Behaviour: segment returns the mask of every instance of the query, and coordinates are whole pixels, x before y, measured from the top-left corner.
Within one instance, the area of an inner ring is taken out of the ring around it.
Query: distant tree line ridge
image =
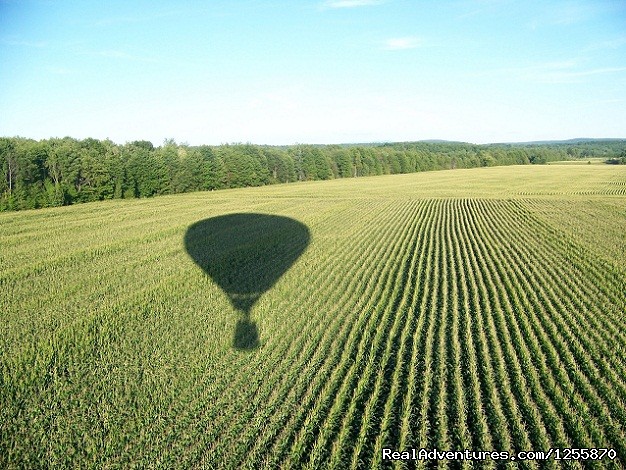
[[[421,142],[380,144],[263,146],[248,144],[228,144],[217,146],[191,146],[167,140],[158,148],[148,141],[136,141],[122,145],[107,140],[63,138],[37,140],[15,137],[0,139],[0,210],[16,210],[55,206],[108,199],[137,198],[194,191],[255,186],[290,182],[418,172],[432,170],[523,164],[540,164],[552,161],[596,157],[620,160],[626,153],[626,140],[603,140],[572,143],[538,144],[500,144],[480,145],[446,142]]]

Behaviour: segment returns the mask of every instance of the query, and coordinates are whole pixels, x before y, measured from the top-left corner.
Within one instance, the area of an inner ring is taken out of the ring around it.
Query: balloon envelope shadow
[[[244,350],[254,349],[260,345],[257,325],[249,318],[252,308],[262,294],[271,288],[292,265],[304,251],[310,242],[310,232],[305,225],[291,218],[273,215],[253,213],[235,213],[202,220],[195,223],[187,229],[184,240],[187,252],[197,265],[219,285],[229,298],[234,308],[241,312],[242,316],[237,322],[233,337],[233,348]]]

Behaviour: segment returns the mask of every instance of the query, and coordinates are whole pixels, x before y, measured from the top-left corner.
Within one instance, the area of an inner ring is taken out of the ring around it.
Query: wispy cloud
[[[557,26],[566,27],[591,21],[601,15],[619,14],[619,2],[592,2],[577,0],[566,0],[557,2],[544,2],[543,10],[541,15],[534,18],[526,25],[532,29],[536,29],[540,27],[552,27]]]
[[[108,58],[126,60],[140,62],[156,62],[156,59],[145,57],[138,56],[128,53],[124,51],[116,50],[102,50],[97,53],[97,55]]]
[[[145,20],[143,18],[133,17],[111,17],[109,18],[104,18],[98,21],[93,25],[98,26],[109,26],[122,24],[137,23]]]
[[[454,17],[459,20],[473,17],[480,15],[490,14],[507,7],[513,0],[460,0],[451,4],[460,12]]]
[[[590,13],[593,12],[588,8],[590,7],[577,4],[567,4],[564,6],[555,10],[551,19],[551,22],[556,25],[569,25],[581,22],[588,18]]]
[[[35,48],[44,48],[48,46],[48,43],[45,41],[30,41],[10,39],[2,39],[0,42],[2,44],[10,46],[22,47]]]
[[[621,103],[626,102],[626,99],[623,99],[620,98],[616,99],[612,99],[598,100],[592,103],[597,104],[608,104]]]
[[[109,58],[127,59],[131,59],[134,57],[133,56],[125,52],[116,50],[103,50],[98,53],[98,55]]]
[[[586,76],[597,75],[608,74],[626,71],[626,67],[608,67],[604,68],[599,68],[581,71],[577,71],[563,72],[557,75],[557,77],[570,78],[582,77]]]
[[[561,69],[563,70],[545,68],[533,71],[529,71],[525,78],[529,80],[544,83],[558,84],[577,83],[582,83],[586,77],[617,73],[626,71],[626,67],[607,67],[605,68],[598,68],[582,70],[578,69]]]
[[[328,8],[352,8],[359,7],[376,5],[384,3],[384,0],[329,0],[323,3],[323,7]]]
[[[512,76],[522,80],[539,83],[554,84],[583,83],[586,77],[624,72],[626,71],[626,67],[607,67],[585,68],[581,67],[580,60],[573,59],[564,61],[542,63],[525,67],[504,69],[492,72],[499,73],[503,75]]]
[[[625,45],[626,45],[626,36],[619,37],[603,41],[600,41],[592,43],[583,50],[585,51],[594,51],[610,49],[617,49]]]
[[[422,45],[422,42],[419,38],[412,36],[408,37],[392,38],[386,40],[383,48],[386,50],[402,50],[413,49],[418,47]]]
[[[105,17],[93,23],[93,26],[100,27],[116,26],[120,25],[138,23],[146,22],[171,17],[182,13],[179,11],[165,11],[163,12],[158,12],[150,14],[146,14],[141,16],[127,16]]]
[[[484,9],[474,9],[476,10],[472,10],[465,13],[460,14],[456,16],[456,19],[464,19],[477,16],[485,11]]]
[[[57,75],[71,75],[75,73],[72,69],[70,69],[63,67],[51,67],[48,69],[49,73]]]

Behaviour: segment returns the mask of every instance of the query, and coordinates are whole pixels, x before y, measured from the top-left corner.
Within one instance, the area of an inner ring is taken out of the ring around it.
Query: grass
[[[591,165],[606,164],[607,158],[605,157],[592,157],[588,158],[572,160],[556,161],[548,162],[549,165]]]
[[[606,165],[485,168],[307,183],[169,196],[146,200],[113,201],[0,215],[0,467],[196,467],[255,468],[262,466],[301,468],[380,467],[383,447],[522,451],[564,447],[605,447],[617,449],[618,459],[600,461],[597,468],[623,467],[626,460],[626,247],[626,168]],[[544,462],[529,462],[529,467],[543,467]]]

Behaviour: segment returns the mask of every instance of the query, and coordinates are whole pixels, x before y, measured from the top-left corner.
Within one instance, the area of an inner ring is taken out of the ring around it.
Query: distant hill
[[[518,145],[522,146],[531,145],[571,145],[591,143],[616,142],[622,142],[626,141],[626,138],[572,138],[574,139],[560,140],[550,140],[536,141],[518,142],[498,143],[488,144],[491,145]]]
[[[333,144],[307,144],[303,143],[299,144],[281,145],[260,145],[260,147],[269,148],[276,148],[285,150],[298,145],[304,145],[309,147],[322,148],[328,148],[332,147],[339,148],[364,147],[371,147],[424,144],[431,145],[454,145],[477,146],[535,146],[568,145],[615,143],[626,142],[626,138],[572,138],[574,139],[558,140],[524,141],[522,142],[497,142],[481,144],[477,144],[462,141],[441,139],[425,139],[414,141],[389,141],[367,142],[348,142]]]
[[[482,144],[474,144],[467,142],[454,140],[436,139],[424,139],[416,141],[394,142],[396,141],[382,142],[351,143],[333,144],[338,147],[373,146],[391,146],[403,144],[432,144],[455,145],[468,145],[491,146],[534,146],[543,145],[547,146],[554,145],[571,145],[605,143],[615,143],[626,142],[626,138],[572,138],[574,139],[556,140],[526,141],[520,142],[497,142]],[[314,146],[323,147],[328,147],[329,145],[320,144]],[[285,146],[287,149],[289,146]]]
[[[466,142],[441,139],[427,139],[423,140],[419,140],[418,142],[422,143],[443,144],[469,144]]]

